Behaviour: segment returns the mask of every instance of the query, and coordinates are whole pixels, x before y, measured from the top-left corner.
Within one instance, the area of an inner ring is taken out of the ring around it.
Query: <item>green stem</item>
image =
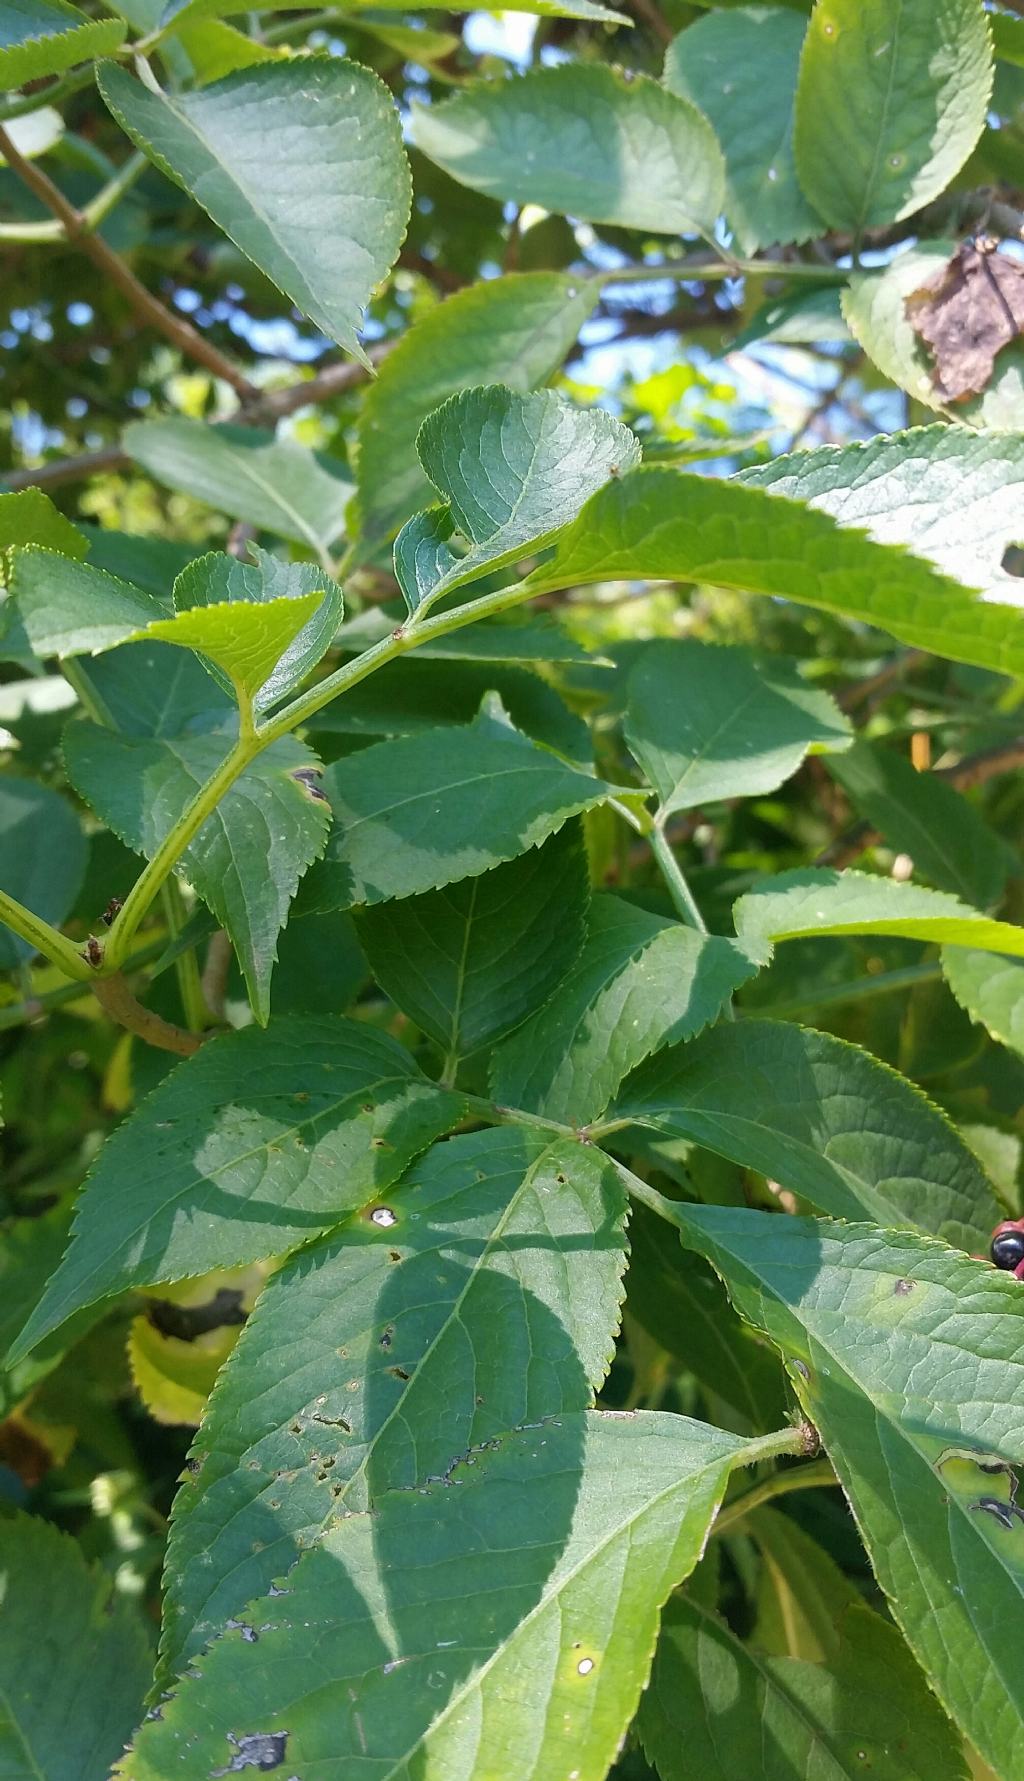
[[[115,207],[123,195],[136,181],[147,165],[146,157],[138,152],[128,158],[117,172],[83,208],[80,214],[84,228],[95,231]],[[0,225],[0,241],[12,241],[24,244],[53,242],[64,240],[66,232],[64,226],[58,219],[44,222]]]
[[[0,124],[32,113],[45,105],[54,105],[93,82],[93,69],[91,63],[84,71],[80,70],[55,81],[51,86],[27,96],[16,97],[0,104]]]
[[[51,925],[4,892],[0,890],[0,920],[32,946],[35,951],[48,959],[75,980],[86,982],[94,976],[93,970],[76,946]]]
[[[708,929],[683,872],[658,820],[649,835],[649,844],[664,879],[673,903],[682,920],[702,934],[707,935]]]
[[[114,208],[121,198],[139,178],[148,165],[147,158],[139,151],[126,160],[104,187],[83,207],[82,216],[88,228],[96,229]]]
[[[82,980],[73,980],[37,995],[27,994],[21,1003],[0,1006],[0,1031],[12,1029],[37,1019],[56,1009],[83,999],[93,993],[93,982]],[[126,973],[132,973],[159,958],[167,943],[162,935],[138,950],[125,964]]]
[[[196,833],[240,775],[265,747],[295,729],[336,697],[394,659],[428,640],[464,627],[482,617],[504,612],[531,596],[522,592],[523,583],[472,601],[452,612],[402,627],[299,696],[274,717],[239,738],[214,775],[199,792],[162,841],[126,899],[114,923],[105,951],[104,967],[110,971],[121,967],[133,938],[154,899]]]
[[[636,265],[591,273],[600,284],[655,282],[659,280],[708,282],[740,277],[781,277],[809,282],[839,284],[847,277],[843,269],[818,263],[724,258],[720,254],[713,256],[693,256],[680,261],[656,266]]]
[[[263,745],[291,732],[338,696],[396,658],[427,642],[460,629],[483,618],[499,615],[531,598],[534,591],[521,582],[481,597],[451,611],[418,621],[414,619],[398,626],[393,633],[300,695],[271,719],[259,727],[257,734]]]
[[[466,1094],[461,1097],[465,1103],[468,1113],[474,1113],[491,1123],[529,1126],[557,1136],[579,1141],[580,1135],[576,1128],[519,1109],[504,1107],[484,1098]]]
[[[745,1445],[735,1463],[745,1466],[751,1466],[774,1458],[807,1455],[809,1438],[812,1450],[816,1450],[817,1436],[808,1424],[798,1424],[755,1438]]]
[[[221,765],[197,794],[164,838],[132,888],[113,924],[105,951],[105,967],[112,970],[122,967],[132,940],[156,895],[175,868],[181,856],[219,802],[264,745],[259,739],[244,740],[240,738],[225,757]]]
[[[676,1204],[638,1176],[619,1160],[612,1156],[611,1161],[630,1196],[645,1205],[658,1216],[670,1223],[678,1233],[682,1228]],[[603,1132],[607,1135],[607,1127],[593,1127],[592,1136],[598,1136]]]
[[[712,1535],[719,1535],[728,1531],[765,1503],[792,1492],[812,1488],[837,1486],[838,1481],[831,1463],[826,1458],[809,1463],[797,1469],[777,1472],[727,1503],[720,1512],[712,1528]]]
[[[186,1025],[192,1033],[202,1033],[209,1023],[209,1015],[202,987],[199,969],[194,948],[178,954],[173,963]],[[177,939],[187,921],[187,914],[178,884],[172,876],[167,879],[161,888],[160,895],[171,940]]]

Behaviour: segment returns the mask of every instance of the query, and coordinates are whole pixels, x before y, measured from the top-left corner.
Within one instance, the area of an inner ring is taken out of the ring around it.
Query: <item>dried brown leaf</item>
[[[987,239],[962,244],[937,277],[907,298],[904,309],[913,328],[927,344],[934,358],[936,391],[952,402],[982,392],[992,376],[996,354],[1024,331],[1024,264],[995,250],[995,243]]]

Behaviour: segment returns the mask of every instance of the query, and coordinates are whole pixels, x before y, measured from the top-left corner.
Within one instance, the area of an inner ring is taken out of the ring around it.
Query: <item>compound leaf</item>
[[[9,1510],[0,1525],[0,1569],[4,1590],[4,1610],[0,1627],[0,1767],[15,1781],[107,1781],[112,1766],[142,1715],[152,1669],[142,1619],[106,1573],[88,1567],[78,1544],[48,1521]]]
[[[828,1781],[854,1781],[868,1765],[880,1781],[967,1781],[960,1744],[897,1630],[863,1604],[852,1604],[841,1618],[838,1650],[829,1664],[766,1656],[739,1641],[719,1617],[686,1598],[675,1597],[665,1613],[649,1689],[644,1694],[639,1719],[640,1736],[663,1781],[736,1781],[774,1781],[783,1773],[796,1777],[827,1776]]]
[[[245,652],[241,666],[257,712],[263,711],[295,688],[307,675],[330,646],[344,612],[341,590],[328,574],[310,564],[285,562],[251,544],[252,563],[215,553],[193,560],[175,581],[173,595],[183,642],[187,640],[183,623],[186,613],[201,619],[201,609],[218,606],[232,624],[224,626],[238,650]],[[215,657],[208,644],[193,643],[231,673],[222,642]],[[260,647],[271,670],[265,680],[258,679],[257,657]],[[265,609],[265,620],[261,638],[256,615],[248,609]],[[170,639],[170,632],[151,629],[149,634]],[[311,616],[295,628],[307,606]],[[233,677],[241,679],[240,667],[236,664]]]
[[[358,427],[358,507],[362,549],[367,556],[392,536],[403,522],[434,498],[434,491],[416,453],[416,438],[424,419],[455,392],[490,383],[503,383],[523,393],[545,382],[562,363],[600,295],[598,283],[564,274],[537,271],[485,281],[455,294],[420,317],[388,355],[362,405]]]
[[[998,1042],[1024,1056],[1024,963],[1018,958],[999,956],[989,952],[967,950],[966,946],[944,946],[941,957],[945,979],[956,1000],[976,1022],[981,1023]]]
[[[538,845],[572,816],[605,800],[612,788],[536,745],[505,723],[483,715],[470,725],[442,728],[373,745],[327,768],[322,783],[335,817],[323,861],[312,871],[303,892],[303,907],[322,909],[408,897],[481,873]]]
[[[681,579],[717,584],[790,599],[876,625],[908,644],[1007,673],[1024,674],[1024,618],[1017,609],[991,604],[907,553],[884,548],[855,528],[866,523],[863,498],[848,504],[838,528],[811,507],[746,499],[762,493],[751,486],[755,479],[799,499],[808,499],[833,477],[842,478],[844,453],[828,451],[827,461],[818,453],[799,453],[731,483],[645,466],[601,488],[557,542],[550,560],[532,573],[523,585],[531,594],[617,578]],[[957,487],[959,562],[963,563],[970,491]],[[920,477],[903,496],[916,516],[932,494]],[[907,490],[914,460],[905,453],[897,477]],[[1012,447],[995,435],[995,454],[1012,458]],[[896,531],[909,527],[918,535],[918,518],[895,520]],[[981,568],[973,550],[973,571],[966,578],[972,584]],[[812,458],[819,476],[801,474]],[[924,447],[930,460],[932,440]],[[886,506],[895,503],[890,489]]]
[[[1020,534],[1020,505],[1024,473],[1024,434],[980,431],[964,426],[932,425],[845,447],[797,452],[739,474],[741,484],[773,490],[830,515],[846,528],[863,527],[878,543],[904,545],[968,588],[980,588],[991,602],[1019,605],[1021,581],[1003,568],[1004,555]],[[877,611],[872,621],[921,646],[998,669],[1008,643],[1006,672],[1020,672],[1022,616],[995,603],[965,608],[963,591],[946,585],[944,601],[950,648],[938,641],[943,627],[943,610],[928,596],[927,629],[937,639],[932,645],[895,627]],[[964,632],[973,624],[983,645],[969,656],[958,652],[970,644]]]
[[[342,464],[325,454],[259,429],[201,422],[181,416],[166,416],[156,420],[130,423],[122,432],[122,446],[134,461],[160,482],[183,491],[235,518],[323,552],[345,531],[345,510],[354,490]]]
[[[321,770],[318,759],[303,745],[288,737],[269,745],[230,786],[182,854],[180,863],[200,896],[228,932],[238,953],[255,1015],[264,1025],[269,1015],[270,984],[278,939],[302,875],[323,850],[329,829],[329,809],[316,781]],[[70,724],[65,733],[65,756],[71,783],[130,848],[150,859],[177,820],[221,766],[232,744],[225,731],[156,736],[121,736],[87,719]],[[196,609],[219,615],[225,608]]]

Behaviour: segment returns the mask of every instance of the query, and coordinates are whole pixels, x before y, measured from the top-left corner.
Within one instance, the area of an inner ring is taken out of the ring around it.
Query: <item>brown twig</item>
[[[272,423],[308,405],[319,405],[364,383],[371,375],[362,364],[353,359],[328,365],[310,379],[296,381],[275,390],[264,392],[257,391],[252,399],[245,402],[238,413],[230,417],[233,424],[239,423],[257,425]],[[394,342],[379,342],[370,346],[367,355],[375,369],[393,347]]]
[[[118,471],[129,467],[133,461],[119,447],[112,447],[70,458],[60,459],[29,469],[7,473],[2,480],[5,492],[14,492],[31,487],[54,488],[107,471]]]
[[[917,648],[897,653],[874,674],[858,682],[838,695],[838,703],[845,712],[849,713],[875,698],[880,692],[887,691],[892,683],[927,659],[926,652]]]
[[[96,998],[110,1017],[153,1047],[184,1057],[194,1054],[204,1041],[201,1037],[166,1021],[158,1014],[139,1003],[120,971],[105,977],[97,977],[92,986]]]
[[[81,249],[111,283],[121,290],[140,317],[160,331],[182,351],[232,387],[243,401],[254,399],[258,393],[249,378],[186,320],[176,315],[154,296],[130,269],[124,260],[90,227],[86,218],[69,202],[38,164],[29,161],[19,153],[5,130],[0,125],[0,152],[10,168],[59,221],[68,239]]]
[[[633,10],[637,16],[663,44],[668,45],[673,41],[674,31],[662,15],[653,0],[633,0]]]

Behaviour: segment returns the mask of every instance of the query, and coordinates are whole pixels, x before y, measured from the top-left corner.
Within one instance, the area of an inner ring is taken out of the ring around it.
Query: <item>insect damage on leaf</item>
[[[1024,264],[996,251],[997,243],[986,236],[963,244],[935,277],[905,300],[907,320],[931,350],[935,366],[934,379],[937,392],[950,401],[960,401],[983,391],[992,376],[996,354],[1018,337],[1024,327]]]
[[[267,1772],[284,1763],[288,1732],[265,1734],[250,1734],[237,1737],[228,1732],[228,1742],[235,1747],[235,1752],[225,1767],[211,1771],[211,1776],[215,1778],[249,1769]]]

